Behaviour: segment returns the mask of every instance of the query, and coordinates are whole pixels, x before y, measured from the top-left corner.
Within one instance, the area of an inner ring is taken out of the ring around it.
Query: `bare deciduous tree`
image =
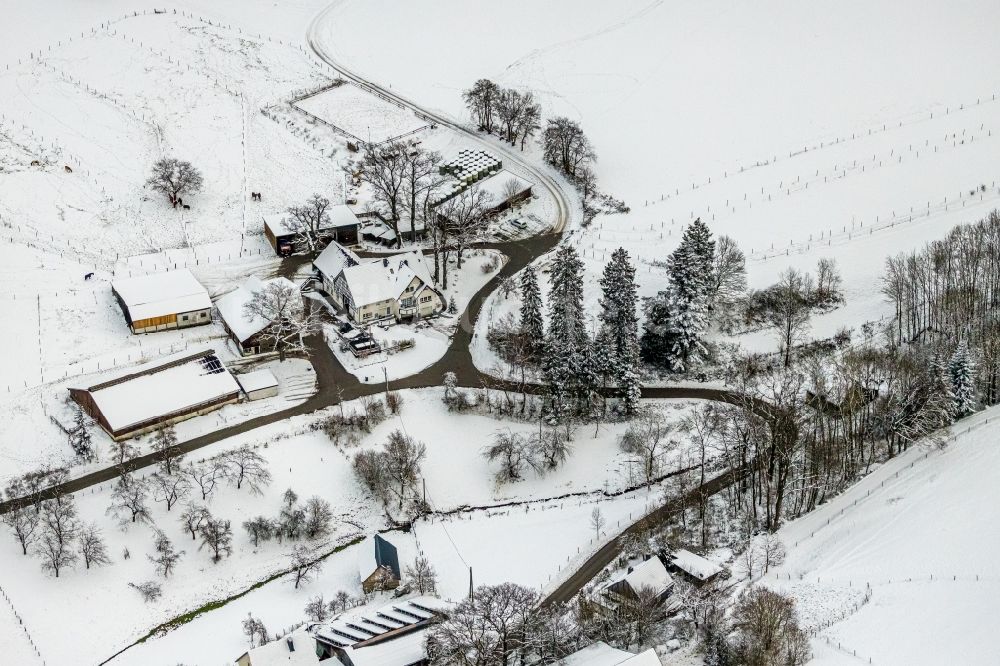
[[[150,476],[151,491],[154,501],[165,503],[168,513],[174,505],[183,500],[188,496],[191,490],[191,484],[188,477],[180,475],[169,475],[165,472],[156,472]]]
[[[160,584],[154,581],[145,581],[147,582],[137,583],[129,582],[128,585],[139,592],[144,602],[149,603],[158,600],[162,595],[162,588]]]
[[[209,516],[202,523],[199,529],[201,540],[199,550],[204,547],[209,548],[212,553],[213,562],[217,562],[227,555],[232,555],[232,536],[231,522],[228,520],[216,519]]]
[[[392,141],[381,145],[367,144],[356,171],[357,176],[371,187],[375,201],[386,209],[392,229],[396,236],[396,247],[402,246],[399,224],[403,207],[405,185],[409,167],[408,148],[404,143]]]
[[[595,507],[592,511],[590,517],[591,526],[595,529],[595,540],[600,541],[601,532],[606,522],[606,520],[599,507]]]
[[[152,444],[153,451],[156,453],[162,470],[166,475],[173,475],[183,459],[183,454],[175,448],[178,442],[175,430],[172,425],[160,429],[154,434]]]
[[[673,430],[673,424],[669,423],[658,409],[649,406],[641,411],[620,440],[620,447],[625,452],[639,456],[647,484],[651,483],[657,475],[661,467],[662,458],[678,443],[669,436]]]
[[[489,79],[480,79],[468,90],[463,93],[463,99],[472,116],[476,121],[480,129],[488,133],[492,133],[494,126],[494,113],[496,106],[496,100],[500,93],[500,87]]]
[[[193,503],[188,503],[179,518],[183,526],[192,535],[192,540],[196,540],[198,532],[203,524],[211,518],[211,514],[204,506]]]
[[[307,547],[297,544],[289,555],[292,578],[295,590],[299,588],[301,584],[311,581],[321,569],[323,564],[323,560],[315,556]]]
[[[799,666],[806,663],[810,656],[808,639],[799,626],[793,600],[765,587],[753,586],[744,596],[737,605],[733,615],[733,626],[736,631],[736,655],[739,663],[752,664],[763,666]]]
[[[199,489],[202,501],[206,501],[215,489],[220,479],[224,478],[225,470],[225,463],[217,457],[198,463],[190,463],[182,468],[180,473],[190,480],[191,484]]]
[[[776,289],[777,301],[774,309],[768,313],[768,319],[778,336],[785,368],[789,367],[791,363],[794,347],[803,341],[808,332],[811,313],[810,296],[812,289],[812,282],[809,276],[789,267],[781,273]]]
[[[248,444],[244,444],[239,447],[226,452],[222,456],[226,478],[240,490],[244,484],[254,494],[259,495],[263,493],[263,488],[270,484],[271,475],[267,468],[267,460],[259,454]]]
[[[29,546],[35,541],[40,522],[39,510],[35,507],[29,506],[16,508],[0,515],[0,520],[9,527],[22,547],[23,554],[27,556]]]
[[[483,449],[483,456],[491,462],[500,461],[500,467],[494,475],[494,480],[497,485],[501,485],[521,480],[526,468],[535,468],[536,462],[533,457],[534,451],[529,441],[520,434],[506,430],[495,433],[492,443]]]
[[[95,523],[90,523],[82,528],[80,532],[78,548],[85,564],[85,568],[89,570],[91,565],[98,566],[109,565],[111,562],[100,530]]]
[[[129,474],[119,477],[115,485],[111,496],[112,502],[106,513],[120,519],[124,525],[127,522],[135,523],[140,521],[145,522],[151,520],[147,504],[150,493],[150,485],[146,479]]]
[[[545,160],[574,180],[579,169],[596,161],[596,155],[590,143],[577,122],[571,120],[565,117],[557,117],[549,119],[543,134],[543,152]]]
[[[315,254],[322,250],[323,244],[323,233],[329,225],[330,219],[328,210],[331,203],[329,199],[315,192],[304,204],[288,207],[285,223],[289,230],[293,232],[294,236],[293,242],[297,250]]]
[[[202,174],[189,162],[172,158],[162,158],[154,163],[151,175],[146,184],[154,190],[163,193],[173,206],[180,195],[200,191],[203,184]]]
[[[180,558],[186,553],[183,550],[177,551],[168,537],[161,531],[157,530],[155,534],[154,546],[156,555],[154,556],[147,555],[147,558],[154,563],[157,573],[165,578],[169,577]]]
[[[407,579],[416,589],[421,594],[433,594],[436,592],[437,576],[436,572],[428,559],[424,556],[418,555],[415,559],[412,565],[407,566],[405,573]]]
[[[333,513],[330,503],[318,496],[313,496],[306,501],[304,510],[305,514],[303,529],[305,536],[309,539],[316,539],[321,538],[329,534],[333,517]]]
[[[255,548],[260,542],[270,540],[276,531],[277,527],[272,520],[264,516],[258,516],[244,522],[243,526]]]
[[[270,351],[279,353],[279,361],[284,361],[289,351],[302,351],[306,349],[305,338],[318,332],[321,328],[323,317],[323,310],[306,301],[297,287],[289,283],[271,282],[255,292],[250,300],[243,305],[244,317],[250,320],[260,320],[267,325],[258,335],[261,344]]]
[[[248,614],[248,618],[242,621],[242,628],[250,643],[251,648],[256,645],[262,645],[266,643],[268,638],[268,633],[266,628],[262,621]]]
[[[325,601],[323,595],[320,595],[310,598],[304,608],[305,615],[313,622],[324,622],[329,616],[329,612],[332,602],[328,605]]]

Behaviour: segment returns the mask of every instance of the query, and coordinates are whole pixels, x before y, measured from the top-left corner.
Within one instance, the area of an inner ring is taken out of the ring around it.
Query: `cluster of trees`
[[[46,498],[35,504],[15,508],[0,516],[0,520],[9,528],[20,545],[24,556],[32,554],[39,558],[42,569],[56,577],[65,569],[74,567],[82,558],[86,568],[110,564],[105,543],[98,527],[94,523],[86,524],[79,518],[74,497],[59,490],[59,485],[66,480],[67,473],[64,468],[33,473],[10,482],[5,491],[8,499],[16,499],[40,491],[46,491]]]
[[[330,503],[318,496],[314,496],[299,504],[299,496],[290,488],[285,491],[281,509],[278,516],[273,519],[259,515],[244,522],[243,527],[255,547],[274,538],[280,543],[285,540],[292,541],[304,538],[308,540],[317,540],[329,535],[332,528],[333,512]]]
[[[641,589],[634,599],[622,599],[615,608],[598,608],[584,598],[575,606],[541,605],[537,591],[512,583],[476,587],[472,595],[455,606],[446,621],[432,627],[427,638],[428,655],[432,664],[471,666],[533,664],[553,663],[595,641],[603,641],[623,649],[631,649],[646,644],[652,638],[656,623],[664,618],[664,611],[654,590]]]
[[[513,146],[519,143],[522,150],[528,140],[541,128],[541,106],[535,100],[532,91],[521,91],[511,88],[504,88],[489,79],[480,79],[468,90],[463,93],[463,99],[470,113],[477,123],[480,130],[489,133],[499,132],[502,138]]]
[[[396,234],[397,247],[401,247],[406,223],[411,237],[415,239],[418,229],[424,228],[431,242],[434,260],[433,279],[447,289],[448,265],[453,252],[457,255],[457,266],[461,268],[464,253],[473,242],[481,237],[486,228],[491,196],[475,185],[441,203],[448,176],[441,171],[443,159],[439,153],[425,150],[412,142],[392,141],[384,144],[366,146],[359,160],[346,166],[351,176],[370,186],[376,206]]]
[[[521,371],[522,390],[526,381],[526,369],[539,369],[543,374],[552,399],[554,416],[561,418],[590,413],[599,402],[602,414],[608,385],[616,386],[622,411],[629,416],[637,411],[640,397],[639,348],[635,270],[626,251],[621,247],[613,253],[600,281],[601,296],[597,330],[591,334],[583,302],[583,264],[573,246],[566,244],[558,249],[552,265],[548,303],[548,324],[547,329],[542,314],[543,303],[535,270],[529,265],[522,274],[519,322],[501,321],[487,335],[499,355]]]
[[[426,456],[426,446],[398,430],[392,432],[381,448],[358,452],[353,459],[353,471],[361,483],[386,505],[394,498],[398,503],[398,508],[402,509],[406,500],[416,499],[420,504],[415,488],[420,472],[420,465]]]
[[[924,251],[888,260],[884,281],[886,297],[896,305],[897,314],[879,335],[869,324],[865,341],[836,352],[818,348],[807,353],[795,345],[802,319],[789,318],[781,330],[782,362],[776,364],[764,355],[739,356],[728,366],[726,380],[740,398],[734,405],[720,405],[704,416],[703,428],[711,431],[712,453],[738,476],[722,494],[729,518],[746,525],[746,533],[776,530],[783,520],[804,514],[857,480],[874,464],[903,452],[915,441],[926,438],[943,442],[942,429],[985,404],[997,403],[995,351],[1000,347],[1000,329],[987,311],[998,294],[993,285],[995,258],[990,250],[1000,236],[1000,221],[995,214],[977,224],[955,228],[944,240],[930,244]],[[791,290],[796,277],[786,271],[780,284]],[[825,290],[835,294],[837,280],[824,278]],[[701,511],[702,533],[713,514]]]
[[[716,242],[707,226],[699,218],[685,228],[680,243],[667,260],[668,285],[654,297],[646,300],[645,307],[646,320],[641,340],[641,353],[645,361],[672,373],[688,373],[707,360],[707,351],[704,336],[715,313],[726,309],[746,288],[745,256],[730,238],[722,237]]]
[[[483,456],[491,462],[499,462],[500,466],[495,473],[494,478],[497,486],[521,480],[527,471],[532,470],[539,476],[556,469],[568,458],[570,451],[568,439],[557,427],[527,435],[506,430],[496,433],[492,443],[483,449]]]
[[[943,239],[931,243],[921,250],[887,259],[882,291],[895,309],[894,325],[888,333],[895,345],[914,344],[940,348],[939,358],[964,342],[964,352],[976,369],[970,372],[976,393],[987,406],[1000,401],[1000,322],[996,315],[1000,302],[1000,214],[995,211],[976,223],[956,227]]]

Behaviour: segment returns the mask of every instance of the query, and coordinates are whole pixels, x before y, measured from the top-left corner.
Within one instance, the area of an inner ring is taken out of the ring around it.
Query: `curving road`
[[[331,19],[336,2],[321,12],[311,23],[307,31],[307,42],[317,57],[345,78],[364,88],[413,110],[440,125],[462,134],[470,141],[502,154],[507,162],[515,164],[549,192],[557,208],[551,229],[541,235],[518,241],[477,244],[504,252],[509,261],[473,296],[443,357],[420,373],[388,383],[391,389],[438,387],[445,372],[455,372],[462,387],[489,386],[514,391],[523,389],[531,393],[540,393],[544,388],[533,384],[525,387],[484,374],[475,367],[470,350],[475,324],[484,303],[500,280],[513,275],[558,245],[572,217],[574,200],[567,196],[560,181],[544,169],[526,162],[520,153],[500,142],[485,138],[455,120],[420,106],[400,95],[366,80],[332,58],[319,37],[320,26]],[[300,415],[311,413],[346,400],[382,393],[384,386],[363,384],[341,366],[321,336],[315,336],[307,340],[317,382],[317,393],[299,405],[209,433],[176,445],[177,452],[188,453],[220,441]],[[112,466],[76,478],[34,494],[0,502],[0,514],[60,494],[71,493],[118,478],[119,468]],[[617,555],[619,549],[617,537],[605,545],[545,599],[545,603],[568,600]],[[644,387],[641,394],[646,398],[688,398],[734,403],[741,397],[729,391],[702,387]],[[635,525],[626,528],[626,532],[639,529],[639,524],[667,518],[694,495],[704,492],[714,494],[737,479],[738,474],[728,473],[711,480],[682,498],[663,506]],[[159,463],[158,454],[147,454],[131,460],[126,466],[131,472]],[[286,268],[301,264],[302,258],[291,258]],[[754,406],[763,412],[770,412],[770,407],[763,403]]]

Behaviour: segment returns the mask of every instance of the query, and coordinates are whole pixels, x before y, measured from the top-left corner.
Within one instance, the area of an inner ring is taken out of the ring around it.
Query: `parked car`
[[[514,227],[521,230],[525,230],[529,226],[525,222],[518,218],[511,221],[510,224]]]

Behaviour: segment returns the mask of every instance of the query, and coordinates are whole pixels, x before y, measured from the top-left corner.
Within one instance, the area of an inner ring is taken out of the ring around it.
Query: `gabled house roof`
[[[390,256],[370,262],[347,267],[343,269],[343,274],[355,306],[358,307],[398,299],[416,277],[425,285],[433,288],[429,269],[423,259],[422,253],[418,251],[411,251]]]
[[[278,277],[263,281],[255,277],[250,277],[241,285],[218,299],[215,304],[225,324],[237,339],[242,343],[265,329],[271,323],[266,318],[256,315],[248,317],[243,307],[254,299],[254,294],[261,291],[269,285],[274,284],[296,288],[291,281],[283,277]]]
[[[250,666],[311,666],[319,663],[315,648],[315,640],[306,627],[301,627],[274,641],[261,645],[246,652],[237,661],[246,657]]]
[[[313,262],[314,268],[319,271],[322,275],[331,280],[335,278],[343,269],[360,264],[361,260],[354,252],[334,241],[329,244],[319,255]]]
[[[622,584],[627,585],[635,594],[645,587],[651,588],[657,595],[661,595],[669,590],[673,583],[672,578],[659,558],[654,556],[611,578],[606,584],[604,590],[615,591],[611,588],[619,589]]]
[[[375,535],[374,540],[376,565],[380,567],[384,566],[389,568],[393,573],[397,580],[401,578],[401,573],[398,558],[397,550],[393,545],[378,535]]]
[[[177,270],[114,280],[111,285],[128,310],[130,318],[133,322],[151,318],[212,308],[207,290],[202,286],[187,268]]]
[[[679,569],[687,574],[700,581],[705,581],[710,579],[722,571],[722,567],[715,563],[687,550],[682,549],[675,552],[672,557],[672,564]]]
[[[81,386],[76,389],[88,393],[113,432],[126,432],[144,424],[154,422],[166,416],[183,413],[198,406],[239,394],[240,386],[212,349],[207,348],[200,351],[180,353],[121,372],[114,373],[99,383]]]
[[[564,658],[558,662],[559,666],[662,666],[661,662],[652,648],[638,655],[612,647],[603,642],[596,642]]]

